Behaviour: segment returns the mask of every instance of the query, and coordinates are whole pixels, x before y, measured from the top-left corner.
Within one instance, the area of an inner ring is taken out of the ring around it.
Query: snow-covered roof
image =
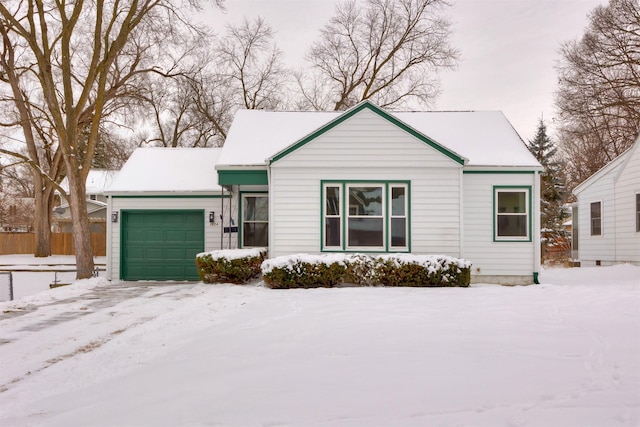
[[[221,148],[138,148],[127,161],[116,178],[111,185],[104,193],[108,194],[131,193],[205,193],[217,192],[221,190],[215,168],[221,152]]]
[[[467,159],[467,166],[514,166],[541,167],[502,112],[498,111],[466,111],[462,112],[385,112],[424,135],[432,141]],[[226,139],[224,149],[218,163],[218,169],[242,166],[250,167],[264,166],[269,159],[341,116],[344,112],[278,112],[259,110],[240,110],[236,114]]]
[[[115,170],[91,169],[87,177],[86,184],[86,195],[99,195],[103,194],[106,188],[109,187],[118,174],[119,171]],[[68,194],[69,188],[68,183],[68,179],[64,178],[60,185]]]

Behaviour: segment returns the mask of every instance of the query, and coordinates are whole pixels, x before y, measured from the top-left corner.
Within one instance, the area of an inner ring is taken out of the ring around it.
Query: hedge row
[[[201,253],[196,256],[196,264],[201,281],[205,283],[232,283],[241,284],[246,283],[252,279],[258,277],[261,273],[261,264],[265,260],[267,252],[266,248],[257,248],[253,249],[245,249],[223,250]]]
[[[468,287],[470,282],[470,261],[441,255],[429,256],[425,255],[395,254],[391,255],[337,254],[311,255],[300,254],[289,256],[285,256],[267,260],[262,263],[262,278],[270,289],[332,287],[345,282],[363,286],[375,286],[448,287],[457,286]]]
[[[301,254],[286,256],[265,260],[267,252],[264,248],[215,251],[197,254],[196,263],[201,280],[205,283],[246,283],[262,274],[263,281],[271,288],[276,289],[332,287],[345,283],[363,286],[390,286],[435,287],[469,286],[471,265],[468,261],[447,256],[433,255],[392,254],[382,255],[348,254],[331,254],[315,255]]]

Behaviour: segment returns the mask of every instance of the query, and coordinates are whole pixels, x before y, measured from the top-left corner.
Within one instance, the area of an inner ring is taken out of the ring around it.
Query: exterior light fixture
[[[111,215],[111,222],[113,223],[117,223],[118,221],[118,211],[113,211]]]
[[[213,225],[215,222],[215,213],[216,212],[212,211],[210,212],[209,213],[209,223]]]

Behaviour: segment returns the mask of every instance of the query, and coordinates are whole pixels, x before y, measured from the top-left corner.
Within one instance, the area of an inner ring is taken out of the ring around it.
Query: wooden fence
[[[8,233],[2,232],[0,235],[0,255],[15,254],[33,254],[35,251],[35,237],[34,233]],[[75,255],[72,233],[51,233],[51,255]],[[106,235],[103,233],[92,233],[91,238],[94,256],[106,256]]]

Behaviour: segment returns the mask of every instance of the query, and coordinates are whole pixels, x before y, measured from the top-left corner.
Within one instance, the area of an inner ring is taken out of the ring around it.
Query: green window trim
[[[324,253],[346,252],[369,253],[411,253],[411,188],[410,181],[400,180],[322,180],[320,187],[320,251]],[[357,219],[358,215],[349,215],[349,200],[348,189],[358,187],[381,187],[383,192],[382,199],[382,215],[375,216],[383,218],[383,246],[371,248],[364,246],[356,246],[350,247],[348,244],[349,236],[348,223],[350,218]],[[326,246],[326,221],[327,217],[326,210],[327,201],[325,192],[328,187],[339,188],[339,215],[329,215],[329,218],[339,218],[339,236],[340,244],[336,246]],[[395,247],[391,243],[392,231],[392,219],[405,219],[405,233],[406,245]],[[405,194],[404,215],[394,215],[391,208],[392,198],[392,191],[396,188],[403,188]]]
[[[493,213],[492,220],[493,242],[499,243],[516,242],[532,242],[532,220],[533,216],[532,191],[532,186],[519,185],[517,186],[493,186]],[[527,235],[522,237],[510,236],[498,237],[498,216],[506,214],[508,213],[499,213],[497,209],[498,199],[498,192],[525,192],[526,211],[526,215],[525,217],[527,222],[525,228]]]

